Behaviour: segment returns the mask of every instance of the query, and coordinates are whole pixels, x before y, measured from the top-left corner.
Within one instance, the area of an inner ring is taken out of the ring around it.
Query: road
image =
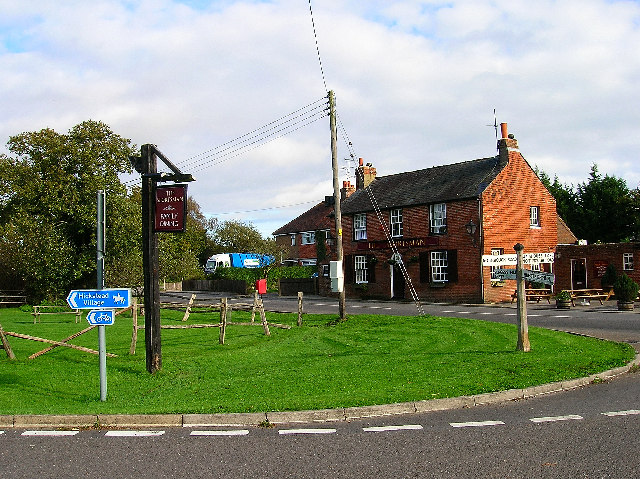
[[[328,478],[640,478],[640,372],[632,372],[605,383],[592,384],[583,388],[500,404],[420,414],[408,414],[350,421],[277,425],[273,427],[173,428],[138,431],[117,430],[43,431],[8,429],[0,433],[0,476],[4,478],[120,477]],[[627,341],[637,347],[640,342],[639,313],[615,313],[615,304],[579,307],[561,313],[548,305],[529,305],[529,324]],[[515,306],[424,305],[426,314],[515,322]],[[347,312],[375,312],[381,314],[418,314],[413,304],[381,302],[347,302]],[[305,301],[305,312],[338,311],[335,302],[324,298],[310,298]],[[266,297],[266,309],[297,310],[297,300]]]

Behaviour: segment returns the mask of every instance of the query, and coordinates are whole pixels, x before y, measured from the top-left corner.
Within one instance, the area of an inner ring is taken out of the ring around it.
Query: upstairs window
[[[296,234],[292,234],[290,235],[291,239],[291,246],[295,246],[296,244]]]
[[[356,214],[354,217],[354,240],[358,241],[359,240],[367,240],[367,227],[366,214]]]
[[[530,209],[530,227],[533,228],[539,228],[540,226],[540,210],[538,206],[531,206]]]
[[[634,269],[633,258],[633,253],[624,253],[623,256],[623,270],[626,271],[631,271]]]
[[[391,226],[391,237],[399,237],[403,236],[403,226],[402,213],[402,209],[392,209],[391,212],[391,218],[390,222]]]
[[[309,232],[305,232],[301,233],[301,244],[303,245],[314,244],[315,242],[315,231],[311,231]]]
[[[447,218],[446,215],[446,205],[447,204],[443,203],[436,204],[430,205],[430,229],[432,234],[442,234],[446,233]]]

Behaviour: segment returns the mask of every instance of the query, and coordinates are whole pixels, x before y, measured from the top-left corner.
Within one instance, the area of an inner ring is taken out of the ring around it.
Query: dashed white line
[[[189,434],[192,436],[243,436],[249,434],[249,430],[201,430],[199,431],[193,431]]]
[[[326,428],[316,428],[306,429],[303,428],[299,429],[287,429],[279,430],[279,434],[282,435],[305,434],[331,434],[336,433],[336,429]]]
[[[553,318],[569,318],[572,316],[566,315],[555,315],[557,316],[553,316]]]
[[[451,426],[456,428],[471,427],[480,427],[489,426],[502,425],[506,424],[502,421],[480,421],[476,422],[466,422],[454,423],[450,423]]]
[[[606,412],[602,413],[603,415],[611,417],[616,416],[640,415],[640,410],[626,410],[624,411],[618,411]]]
[[[541,417],[531,418],[530,417],[530,421],[535,423],[554,422],[573,420],[581,420],[584,418],[579,415],[566,415],[562,416]]]
[[[398,425],[394,426],[387,426],[367,427],[363,428],[363,431],[368,432],[387,432],[391,431],[410,430],[420,430],[424,428],[420,425]]]
[[[68,436],[75,436],[80,431],[76,430],[75,431],[63,430],[59,431],[53,430],[33,430],[29,431],[25,431],[20,435],[25,436],[51,436],[55,437]]]
[[[495,313],[491,312],[481,312],[480,315],[492,315]]]
[[[148,437],[159,436],[163,435],[166,431],[143,431],[125,430],[123,431],[108,431],[104,436],[115,437]]]

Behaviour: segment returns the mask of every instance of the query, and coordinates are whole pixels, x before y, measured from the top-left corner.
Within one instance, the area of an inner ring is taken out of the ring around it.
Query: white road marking
[[[482,427],[487,426],[504,425],[505,423],[501,421],[480,421],[478,422],[467,422],[455,423],[451,423],[449,424],[453,427],[459,428],[466,427]]]
[[[363,431],[368,432],[384,432],[404,430],[420,430],[424,428],[420,425],[398,425],[396,426],[387,426],[369,427],[363,428]]]
[[[611,417],[615,416],[619,416],[636,415],[640,414],[640,410],[626,410],[624,411],[620,411],[606,412],[602,413],[603,415]]]
[[[572,316],[566,315],[556,315],[558,316],[553,316],[553,318],[569,318]]]
[[[481,312],[480,315],[492,315],[495,313],[491,312]]]
[[[307,429],[302,428],[300,429],[287,429],[279,430],[279,435],[306,434],[331,434],[336,433],[336,429],[327,428],[325,429],[321,428],[317,428]]]
[[[243,436],[249,434],[249,430],[203,430],[201,431],[193,431],[189,434],[192,436]]]
[[[105,436],[114,437],[148,437],[159,436],[163,435],[166,431],[139,431],[129,430],[119,431],[107,431]]]
[[[20,435],[25,436],[51,436],[55,437],[66,436],[75,436],[79,432],[78,430],[72,431],[64,430],[60,431],[50,430],[34,430],[30,431],[25,431]]]
[[[564,421],[571,420],[581,420],[584,418],[579,415],[566,415],[562,416],[543,417],[531,418],[530,421],[535,423],[554,422]]]

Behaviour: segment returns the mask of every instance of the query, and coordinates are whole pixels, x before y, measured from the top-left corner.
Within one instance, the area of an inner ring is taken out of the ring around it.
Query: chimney
[[[501,161],[503,158],[505,162],[508,162],[508,155],[509,151],[519,150],[518,144],[513,134],[508,134],[508,127],[507,123],[501,123],[500,125],[502,138],[498,142],[498,150]]]
[[[359,157],[359,165],[356,172],[356,189],[359,190],[368,187],[371,182],[376,179],[377,172],[370,162],[365,165],[367,166],[363,166],[363,159]]]
[[[343,181],[343,187],[340,191],[341,195],[341,201],[343,201],[356,191],[356,187],[349,182],[351,181]]]

